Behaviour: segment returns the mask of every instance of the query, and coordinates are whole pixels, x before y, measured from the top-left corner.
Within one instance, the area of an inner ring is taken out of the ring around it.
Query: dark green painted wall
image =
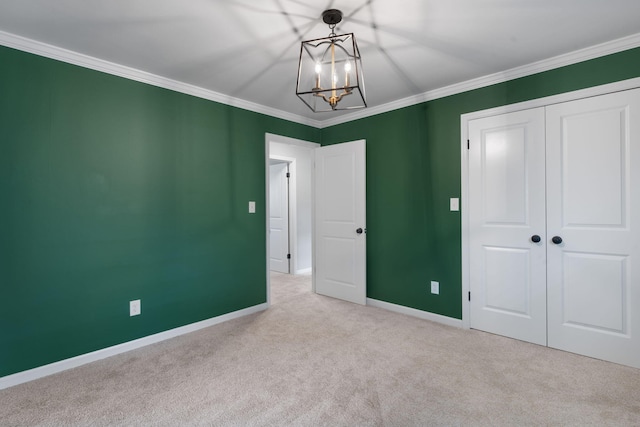
[[[448,211],[448,198],[460,196],[460,114],[610,82],[640,76],[640,49],[634,50],[320,130],[5,48],[0,49],[0,377],[265,302],[265,206],[264,132],[328,144],[367,138],[368,297],[453,317],[461,318],[460,214]],[[142,299],[143,316],[128,317],[128,300]],[[428,292],[429,280],[441,281],[441,295],[432,297]],[[257,201],[257,215],[247,215],[247,201]]]
[[[9,49],[0,49],[0,377],[265,302],[265,186],[264,133],[268,132],[311,141],[320,141],[320,130]],[[142,299],[142,316],[128,317],[128,300]],[[257,201],[257,214],[247,214],[248,200]]]
[[[620,53],[401,109],[324,129],[322,133],[322,144],[326,145],[364,138],[367,142],[367,297],[460,319],[462,315],[460,212],[449,212],[449,197],[460,197],[460,115],[466,113],[519,102],[640,76],[640,48]],[[440,281],[440,295],[430,295],[430,280]]]

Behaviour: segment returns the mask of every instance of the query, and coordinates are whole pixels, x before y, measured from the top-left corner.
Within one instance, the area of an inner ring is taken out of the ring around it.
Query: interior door
[[[269,214],[270,234],[269,238],[270,244],[270,270],[288,274],[290,272],[289,245],[289,229],[288,180],[287,176],[288,170],[288,164],[285,162],[270,165],[269,186]]]
[[[640,368],[640,89],[554,105],[547,108],[547,135],[548,271],[548,295],[549,346]]]
[[[356,141],[317,148],[315,154],[315,259],[314,267],[315,289],[317,293],[360,304],[366,304],[366,262],[365,183],[365,140]]]
[[[544,108],[523,111],[469,121],[469,184],[470,256],[470,327],[546,346],[546,286],[545,265],[546,261],[545,234],[545,169]]]

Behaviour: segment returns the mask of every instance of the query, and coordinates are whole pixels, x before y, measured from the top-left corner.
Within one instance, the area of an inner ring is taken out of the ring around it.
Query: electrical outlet
[[[141,314],[141,301],[139,300],[132,300],[134,301],[130,301],[130,316],[136,316]]]
[[[255,201],[249,201],[249,213],[255,213],[256,211],[256,206]]]
[[[435,281],[431,281],[431,293],[434,294],[439,294],[439,282]]]

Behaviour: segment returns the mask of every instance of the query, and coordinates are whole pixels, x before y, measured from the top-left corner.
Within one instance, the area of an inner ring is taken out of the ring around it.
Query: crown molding
[[[337,117],[321,120],[312,119],[220,93],[129,67],[9,33],[0,31],[0,45],[121,77],[209,100],[250,111],[321,129],[380,114],[437,99],[531,75],[638,47],[640,47],[640,33],[554,57],[511,69],[451,85]]]
[[[398,100],[345,115],[321,121],[321,128],[324,128],[387,112],[433,100],[485,87],[515,79],[566,66],[635,48],[640,46],[640,33],[554,57],[504,71],[473,79]]]
[[[0,45],[86,68],[178,92],[246,110],[318,128],[320,127],[320,121],[230,96],[189,84],[157,75],[133,68],[69,50],[9,33],[0,31]]]

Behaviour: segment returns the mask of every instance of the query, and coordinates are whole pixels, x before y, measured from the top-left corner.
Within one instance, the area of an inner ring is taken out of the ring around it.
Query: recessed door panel
[[[597,332],[611,332],[623,334],[627,333],[627,317],[626,297],[627,291],[626,268],[626,257],[595,254],[575,253],[564,251],[563,256],[563,278],[562,282],[563,310],[563,325],[581,328],[592,329]]]
[[[626,191],[628,187],[627,162],[628,143],[627,108],[616,106],[608,109],[563,115],[561,119],[562,168],[563,220],[564,226],[611,227],[621,227],[625,226]]]
[[[323,207],[324,213],[324,220],[339,223],[354,223],[356,210],[355,203],[353,196],[356,187],[355,166],[355,152],[348,155],[329,155],[324,158],[322,165],[326,187],[332,189],[323,194],[326,203]],[[332,173],[332,171],[344,171],[344,174]]]
[[[484,309],[514,315],[531,317],[530,297],[530,259],[528,250],[509,248],[485,247],[485,275],[484,279],[485,293],[485,299]]]
[[[483,134],[481,139],[482,173],[482,178],[484,197],[483,205],[485,222],[496,224],[527,224],[527,177],[526,146],[527,138],[526,128],[519,124],[511,128],[507,127],[487,130]]]
[[[330,237],[324,238],[324,249],[327,255],[327,262],[333,267],[325,276],[327,280],[352,285],[355,281],[355,276],[354,267],[356,264],[353,254],[355,253],[354,239]]]

